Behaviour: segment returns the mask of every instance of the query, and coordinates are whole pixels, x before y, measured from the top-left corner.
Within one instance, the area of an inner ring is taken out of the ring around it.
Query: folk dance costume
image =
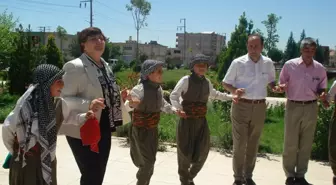
[[[131,97],[139,99],[140,103],[134,108],[129,107],[129,101],[125,102],[126,107],[128,107],[129,111],[133,111],[132,118],[132,124],[130,128],[130,154],[133,161],[134,165],[138,167],[139,169],[136,175],[138,180],[136,185],[148,185],[153,174],[155,161],[156,161],[156,155],[158,147],[158,125],[160,118],[160,112],[171,113],[175,112],[173,108],[163,97],[163,92],[160,84],[151,81],[146,77],[158,68],[158,67],[163,65],[164,62],[152,60],[146,60],[143,64],[141,72],[141,78],[140,83],[133,88],[130,93]]]
[[[54,99],[51,95],[50,90],[51,85],[56,81],[61,79],[64,72],[55,66],[46,64],[44,64],[37,67],[34,73],[33,83],[17,102],[15,109],[9,114],[4,123],[2,130],[3,141],[5,146],[13,156],[10,163],[9,185],[56,185],[56,144],[57,136],[56,115]]]
[[[194,65],[198,63],[209,63],[209,58],[203,55],[196,55],[191,62],[190,66],[192,74],[188,76],[184,76],[177,84],[170,96],[171,103],[177,110],[183,110],[186,114],[187,118],[181,118],[177,127],[177,141],[178,163],[178,171],[182,185],[193,185],[193,180],[202,168],[207,158],[210,147],[210,133],[206,118],[208,99],[220,100],[224,101],[232,99],[225,93],[222,93],[214,89],[209,79],[204,76],[197,75],[193,70]]]

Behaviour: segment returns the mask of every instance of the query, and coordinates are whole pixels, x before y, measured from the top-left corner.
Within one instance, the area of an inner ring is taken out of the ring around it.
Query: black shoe
[[[336,185],[336,177],[333,177],[333,185]]]
[[[194,185],[196,184],[192,181],[189,181],[189,185]]]
[[[234,185],[243,185],[243,182],[238,180],[235,180],[233,184]]]
[[[288,177],[286,180],[285,185],[295,185],[296,183],[295,178],[293,177]]]
[[[306,179],[304,178],[295,178],[295,181],[297,185],[311,185],[313,184],[308,183]]]
[[[249,178],[245,180],[245,185],[256,185],[256,183],[250,178]]]

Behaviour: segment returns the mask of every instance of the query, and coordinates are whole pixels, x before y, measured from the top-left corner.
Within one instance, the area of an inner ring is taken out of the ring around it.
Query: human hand
[[[241,97],[245,92],[245,89],[243,88],[238,88],[238,90],[237,88],[233,94],[234,94],[234,95],[232,99],[234,103],[238,103],[238,102]]]
[[[140,103],[141,102],[138,98],[130,96],[129,94],[126,99],[129,101],[129,106],[133,108],[136,108]]]
[[[121,97],[123,101],[124,102],[125,102],[127,97],[129,94],[129,90],[127,89],[125,89],[121,91]]]
[[[187,116],[185,112],[181,110],[176,110],[175,112],[178,116],[182,118],[186,118]]]
[[[287,88],[287,84],[280,84],[278,85],[273,87],[272,90],[273,92],[277,93],[281,93],[285,92],[285,91]]]
[[[91,111],[96,112],[100,110],[105,108],[104,99],[105,98],[99,98],[92,100],[92,101],[89,107],[89,110],[93,110]]]
[[[95,113],[91,110],[89,110],[86,114],[86,116],[85,116],[87,120],[90,119],[94,119],[95,117]]]

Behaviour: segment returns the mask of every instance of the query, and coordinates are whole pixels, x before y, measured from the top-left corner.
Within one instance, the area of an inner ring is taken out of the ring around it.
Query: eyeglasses
[[[100,41],[105,41],[105,37],[101,35],[97,35],[99,36],[94,36],[88,37],[87,41],[91,41],[95,42]]]

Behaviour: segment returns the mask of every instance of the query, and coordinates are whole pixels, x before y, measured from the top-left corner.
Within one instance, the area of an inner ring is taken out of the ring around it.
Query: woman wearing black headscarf
[[[10,163],[10,172],[9,185],[57,185],[56,178],[56,159],[55,161],[57,133],[54,98],[60,96],[64,84],[62,78],[64,71],[52,65],[46,64],[42,64],[35,69],[33,76],[33,83],[21,97],[17,102],[15,109],[9,114],[4,123],[2,130],[3,141],[6,147],[13,156]]]

